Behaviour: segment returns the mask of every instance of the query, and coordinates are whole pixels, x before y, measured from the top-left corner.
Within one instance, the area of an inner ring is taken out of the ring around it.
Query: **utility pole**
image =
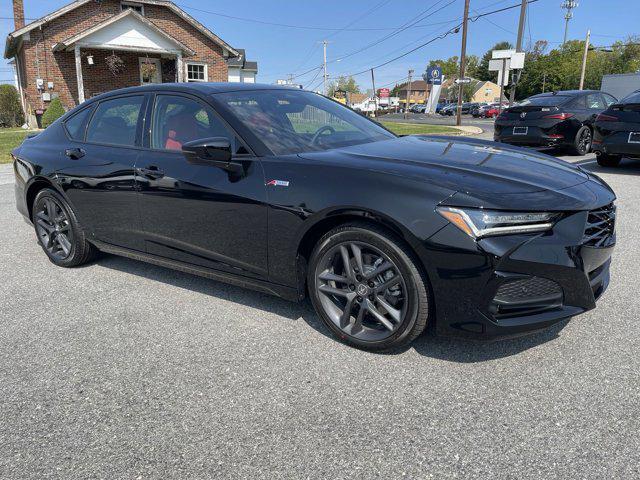
[[[372,67],[371,71],[372,85],[373,89],[374,109],[374,118],[377,118],[377,100],[375,82],[374,74],[374,70]]]
[[[327,69],[327,46],[328,42],[327,40],[323,40],[323,68],[324,72],[323,77],[323,93],[326,97],[327,95],[327,82],[328,78]]]
[[[288,77],[287,83],[289,84],[293,84],[294,73],[290,73],[289,72]]]
[[[469,0],[464,0],[464,19],[462,22],[462,49],[460,52],[460,76],[459,80],[463,81],[467,60],[467,25],[469,22]],[[460,83],[458,86],[458,106],[456,114],[456,125],[462,125],[462,91],[464,88],[465,83]]]
[[[579,90],[583,90],[586,69],[587,57],[588,52],[590,43],[590,29],[588,29],[586,38],[585,42],[585,46],[583,56],[581,74],[579,88]]]
[[[564,35],[563,46],[567,40],[569,21],[573,16],[572,10],[578,6],[578,2],[575,0],[566,0],[561,4],[561,8],[567,10],[567,12],[564,17],[565,19],[565,30]]]
[[[546,72],[543,73],[543,78],[542,93],[545,93],[546,81]]]
[[[527,4],[527,0],[522,0],[521,5],[519,22],[517,39],[516,46],[516,52],[522,52],[522,44],[526,14]],[[514,78],[510,93],[509,106],[511,106],[515,100],[516,87],[519,80],[520,75],[518,74],[517,78]]]
[[[408,85],[407,96],[405,104],[404,117],[406,119],[408,115],[407,115],[409,107],[411,95],[412,80],[412,76],[414,72],[414,70],[409,68],[408,73]]]

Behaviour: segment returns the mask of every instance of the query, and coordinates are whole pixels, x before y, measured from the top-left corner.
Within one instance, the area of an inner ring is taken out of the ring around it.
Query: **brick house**
[[[232,47],[173,3],[165,0],[77,0],[25,26],[23,0],[13,0],[15,31],[7,36],[4,57],[13,61],[16,72],[17,86],[28,123],[33,126],[53,98],[59,97],[67,110],[89,98],[109,90],[148,83],[204,81],[216,82],[233,81],[253,82],[257,73],[257,63],[246,61],[243,50]]]
[[[411,86],[409,104],[420,103],[418,104],[426,103],[428,99],[431,86],[430,84],[423,80],[416,80],[411,82]],[[400,99],[400,103],[405,104],[407,100],[407,96],[409,93],[409,83],[402,83],[397,90]]]

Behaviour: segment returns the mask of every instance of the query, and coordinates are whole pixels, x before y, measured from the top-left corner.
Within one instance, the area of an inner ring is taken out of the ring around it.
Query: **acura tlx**
[[[428,326],[438,334],[490,339],[540,329],[593,308],[609,282],[609,268],[615,240],[615,194],[599,177],[556,158],[509,145],[458,137],[398,136],[340,104],[315,93],[284,87],[243,84],[180,83],[148,85],[109,92],[83,103],[13,151],[17,208],[34,227],[35,237],[53,264],[70,268],[90,261],[100,250],[300,301],[308,295],[321,320],[336,337],[352,346],[382,351],[411,342]]]

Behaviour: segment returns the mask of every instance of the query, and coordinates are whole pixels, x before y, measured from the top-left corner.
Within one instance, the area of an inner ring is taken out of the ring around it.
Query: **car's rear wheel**
[[[405,345],[417,337],[425,328],[429,314],[429,295],[426,281],[417,266],[409,249],[394,235],[376,226],[363,224],[347,224],[339,227],[329,232],[319,241],[311,255],[308,273],[309,292],[315,309],[328,328],[345,343],[369,350],[385,350]]]
[[[592,134],[590,128],[587,126],[583,126],[577,131],[576,135],[572,149],[573,153],[577,155],[584,155],[588,154],[591,148],[592,138]]]
[[[84,232],[80,226],[72,209],[62,196],[51,189],[43,189],[37,195],[34,201],[32,217],[38,241],[46,255],[54,264],[64,267],[74,267],[88,262],[96,253],[95,247],[88,242]]]
[[[607,167],[617,167],[621,161],[621,156],[613,155],[601,154],[596,157],[597,158],[597,162],[600,166]]]

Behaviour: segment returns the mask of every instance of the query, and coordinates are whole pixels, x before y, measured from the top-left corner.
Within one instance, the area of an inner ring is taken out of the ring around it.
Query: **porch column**
[[[176,53],[176,64],[177,78],[177,82],[183,82],[183,72],[184,68],[183,67],[183,63],[182,52],[180,51]]]
[[[77,79],[78,89],[78,96],[79,104],[85,102],[83,82],[82,68],[82,64],[80,52],[80,46],[76,45],[74,48],[75,56],[76,75]]]

